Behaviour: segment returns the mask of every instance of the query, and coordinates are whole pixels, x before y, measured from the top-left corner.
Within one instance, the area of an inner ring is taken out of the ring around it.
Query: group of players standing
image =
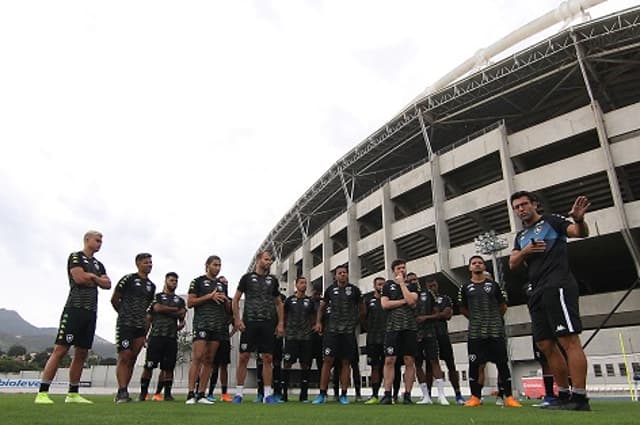
[[[484,365],[488,360],[497,364],[506,407],[522,407],[512,396],[505,340],[506,295],[498,284],[487,277],[484,258],[472,255],[469,262],[470,280],[460,286],[458,297],[461,312],[469,319],[469,377],[472,396],[466,403],[461,395],[446,323],[453,313],[450,297],[439,294],[437,282],[430,281],[422,288],[415,273],[406,273],[406,261],[398,259],[390,263],[393,279],[375,278],[372,291],[363,296],[357,286],[349,283],[347,265],[335,268],[334,282],[327,287],[319,302],[306,295],[308,281],[302,276],[296,279],[294,294],[286,298],[281,295],[277,278],[269,273],[272,259],[266,250],[256,255],[255,270],[241,277],[234,299],[228,297],[227,280],[220,274],[221,258],[212,255],[205,261],[205,274],[194,279],[190,284],[187,303],[175,293],[179,277],[175,272],[166,273],[163,291],[155,294],[156,286],[149,278],[153,258],[146,252],[135,257],[137,272],[124,276],[115,287],[111,302],[118,315],[116,333],[118,356],[116,371],[118,386],[116,403],[131,402],[128,388],[139,351],[148,343],[139,399],[146,400],[153,369],[160,364],[161,371],[154,399],[174,400],[171,391],[177,355],[177,333],[185,326],[186,308],[194,308],[192,360],[189,370],[187,404],[212,404],[211,398],[205,395],[211,376],[220,368],[223,384],[223,400],[242,403],[250,353],[257,353],[262,366],[263,402],[269,404],[287,400],[291,365],[299,361],[301,372],[300,401],[308,401],[309,365],[320,357],[314,350],[315,343],[322,334],[322,363],[319,386],[320,392],[312,404],[326,404],[331,370],[339,376],[340,404],[348,404],[347,390],[350,382],[350,371],[359,356],[356,334],[358,327],[366,334],[366,354],[371,370],[372,395],[365,404],[394,404],[392,386],[404,364],[404,404],[412,404],[411,391],[417,374],[423,396],[418,404],[431,404],[429,378],[435,378],[438,403],[447,405],[440,359],[446,362],[458,403],[473,407],[480,405]],[[524,222],[525,229],[518,233],[510,261],[510,267],[528,266],[532,290],[530,307],[534,337],[540,350],[546,355],[561,392],[557,407],[573,410],[589,410],[580,371],[583,366],[574,346],[581,328],[577,304],[577,288],[566,263],[566,236],[583,237],[589,233],[583,220],[588,204],[586,198],[579,196],[570,213],[575,222],[538,214],[536,197],[527,192],[518,192],[511,197],[512,206]],[[93,255],[101,248],[102,234],[90,230],[84,237],[84,250],[70,254],[68,265],[70,292],[63,312],[54,350],[46,365],[36,404],[52,404],[48,391],[62,358],[73,344],[76,349],[70,370],[68,403],[92,403],[78,394],[79,380],[95,331],[98,288],[108,289],[112,286],[103,265]],[[230,358],[230,336],[237,331],[241,332],[235,397],[227,395],[225,377]],[[282,357],[284,368],[278,380],[279,393],[273,394],[274,351],[281,337],[285,340]],[[572,365],[573,392],[568,391],[568,364]],[[382,381],[385,387],[383,397],[378,396]],[[240,300],[244,295],[244,307],[241,315]]]

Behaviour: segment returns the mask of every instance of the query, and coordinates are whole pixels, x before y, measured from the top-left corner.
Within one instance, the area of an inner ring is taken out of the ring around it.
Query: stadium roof
[[[509,132],[515,132],[586,105],[590,102],[579,65],[578,50],[582,51],[591,87],[604,112],[638,102],[640,98],[640,6],[623,11],[568,28],[546,39],[421,98],[411,107],[405,109],[339,159],[302,195],[269,233],[257,251],[272,249],[280,259],[285,257],[335,216],[345,211],[349,202],[358,200],[380,187],[385,182],[429,160],[429,152],[442,153],[504,123]]]

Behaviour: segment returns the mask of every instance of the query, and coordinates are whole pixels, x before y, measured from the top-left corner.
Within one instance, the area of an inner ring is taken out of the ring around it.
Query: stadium
[[[455,298],[459,284],[468,278],[468,258],[479,251],[495,255],[493,275],[504,285],[511,302],[506,318],[516,388],[522,389],[521,378],[541,373],[532,353],[529,317],[522,288],[526,281],[523,274],[509,272],[508,256],[520,223],[509,207],[509,195],[519,190],[535,191],[545,212],[567,213],[577,195],[586,194],[592,203],[586,218],[592,232],[589,239],[570,241],[570,264],[580,286],[580,305],[584,323],[583,344],[636,282],[640,268],[640,36],[640,6],[577,24],[493,63],[488,62],[503,49],[565,18],[589,2],[569,2],[482,51],[434,85],[333,164],[295,203],[267,236],[256,251],[271,250],[276,258],[271,270],[281,279],[281,287],[291,294],[296,276],[306,276],[313,285],[330,285],[334,267],[348,263],[351,282],[370,292],[375,276],[389,277],[389,264],[395,257],[408,260],[407,268],[422,279],[437,278],[442,291]],[[635,290],[625,299],[586,348],[589,359],[588,388],[591,393],[616,394],[629,390],[631,371],[640,374],[640,291]],[[466,319],[456,314],[449,325],[462,385],[466,387]],[[368,372],[364,355],[360,363],[364,377]],[[359,341],[362,353],[364,336]]]

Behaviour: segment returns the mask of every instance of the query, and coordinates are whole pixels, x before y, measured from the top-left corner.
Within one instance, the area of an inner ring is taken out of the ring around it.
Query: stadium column
[[[361,276],[361,264],[358,252],[359,231],[357,219],[357,209],[355,203],[350,203],[347,209],[347,236],[348,252],[349,274],[349,282],[357,285]]]
[[[588,95],[590,99],[590,104],[593,115],[599,142],[607,166],[606,171],[614,205],[620,221],[621,233],[633,259],[637,274],[640,274],[640,249],[630,230],[629,221],[624,206],[624,202],[619,185],[619,181],[606,128],[603,113],[598,101],[594,96],[589,78],[587,72],[584,55],[582,48],[578,42],[576,34],[572,32],[571,37],[573,41],[581,72]]]
[[[295,253],[292,253],[289,257],[287,261],[287,282],[285,282],[286,292],[288,294],[290,293],[293,286],[292,282],[295,282],[297,275],[297,268],[295,262]]]
[[[499,126],[500,137],[499,152],[503,178],[505,186],[506,202],[511,232],[515,232],[521,229],[521,221],[516,216],[510,204],[509,200],[510,194],[515,193],[516,191],[514,181],[515,172],[508,143],[508,138],[504,122]]]
[[[308,282],[310,282],[310,271],[313,265],[312,262],[312,256],[310,246],[311,241],[310,238],[306,238],[303,242],[302,247],[302,275],[306,277]]]
[[[332,280],[331,267],[331,258],[333,255],[333,242],[330,236],[330,225],[326,224],[323,229],[322,254],[322,264],[323,272],[322,277],[323,283],[323,289],[326,289],[327,286],[331,284]]]
[[[448,255],[450,246],[449,231],[448,226],[444,218],[444,209],[445,195],[444,180],[440,172],[439,160],[440,156],[434,153],[429,161],[431,173],[431,183],[435,223],[435,228],[437,243],[437,247],[440,271],[448,277],[451,281],[456,282],[456,281],[450,268]]]
[[[386,182],[381,188],[382,202],[382,212],[383,234],[383,242],[385,266],[390,265],[392,261],[398,257],[397,248],[393,239],[392,230],[392,226],[394,214],[394,208],[393,203],[390,197],[390,183]]]

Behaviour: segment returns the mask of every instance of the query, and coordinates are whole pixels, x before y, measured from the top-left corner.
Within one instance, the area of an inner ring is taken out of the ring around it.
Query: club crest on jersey
[[[130,341],[127,339],[123,340],[122,340],[120,344],[122,348],[126,349],[127,348],[130,346]]]
[[[173,297],[173,301],[176,303],[178,302],[179,298],[177,295]]]
[[[309,305],[309,301],[308,299],[304,299],[303,303],[304,307],[308,307]]]
[[[284,360],[287,361],[291,359],[291,354],[287,353],[285,353],[283,357]]]
[[[346,287],[345,292],[347,296],[351,296],[352,294],[352,288],[350,287]]]
[[[443,301],[443,297],[439,296],[436,298],[436,302],[439,304],[441,304]]]
[[[326,347],[324,351],[324,355],[329,356],[331,356],[332,352],[332,349],[330,347]]]
[[[476,361],[477,357],[476,354],[469,354],[469,356],[468,357],[470,362],[472,362]]]
[[[152,292],[153,290],[152,285],[149,283],[147,283],[146,286],[146,291],[148,292]]]
[[[428,298],[426,293],[422,293],[420,297],[421,301],[426,301],[427,299]]]
[[[544,221],[541,221],[540,223],[535,226],[534,231],[535,234],[540,234],[542,232],[543,228]]]
[[[247,351],[248,345],[247,343],[246,343],[242,343],[240,346],[241,350],[245,351],[246,349]]]
[[[74,339],[74,335],[72,334],[67,334],[65,337],[65,339],[67,343],[71,343]]]
[[[146,363],[146,367],[149,368],[149,369],[154,367],[154,362],[152,361],[147,361]]]
[[[206,331],[199,331],[199,337],[201,338],[205,338],[206,336]]]
[[[394,347],[392,346],[388,346],[385,351],[386,351],[386,354],[391,355],[395,354],[394,353]]]
[[[492,284],[487,282],[488,283],[485,283],[483,288],[486,293],[490,293],[492,289]]]

